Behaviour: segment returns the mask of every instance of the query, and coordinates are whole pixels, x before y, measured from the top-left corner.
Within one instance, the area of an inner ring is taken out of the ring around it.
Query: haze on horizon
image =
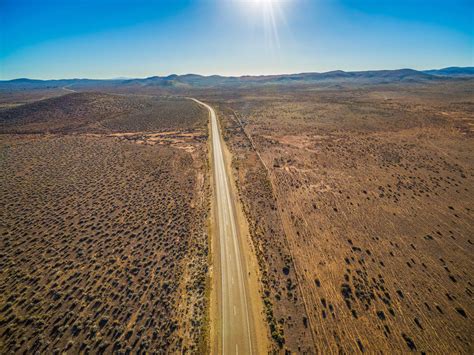
[[[473,5],[467,0],[442,1],[404,0],[399,1],[351,0],[217,0],[134,1],[90,0],[70,2],[47,0],[40,2],[29,0],[6,0],[0,3],[0,80],[28,77],[37,79],[142,77],[161,75],[194,73],[199,74],[242,75],[271,74],[341,70],[393,69],[403,68],[427,69],[451,66],[474,66],[474,44]]]

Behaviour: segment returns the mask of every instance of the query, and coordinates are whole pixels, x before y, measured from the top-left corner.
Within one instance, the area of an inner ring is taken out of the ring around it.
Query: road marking
[[[221,313],[220,317],[222,354],[231,353],[235,343],[235,353],[239,352],[238,344],[244,347],[243,354],[253,354],[249,315],[250,310],[247,303],[247,291],[246,278],[244,274],[242,257],[239,242],[239,237],[234,214],[235,207],[233,203],[235,197],[231,192],[230,178],[226,170],[222,146],[221,142],[222,138],[215,112],[212,107],[193,98],[194,101],[208,109],[210,115],[213,164],[212,164],[215,181],[214,191],[217,204],[216,215],[219,232],[221,279]],[[233,309],[234,320],[230,321],[230,305]],[[237,310],[241,316],[237,318]],[[237,282],[233,281],[237,276]]]

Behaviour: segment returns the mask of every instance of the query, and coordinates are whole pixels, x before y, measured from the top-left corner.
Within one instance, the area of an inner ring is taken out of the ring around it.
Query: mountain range
[[[264,85],[290,85],[323,83],[334,84],[376,84],[399,83],[422,83],[449,80],[468,80],[474,78],[474,67],[450,67],[446,68],[420,71],[411,69],[360,71],[344,71],[340,70],[320,73],[316,72],[308,73],[252,76],[224,76],[216,75],[206,76],[195,74],[160,76],[155,76],[144,78],[136,78],[130,79],[122,78],[102,80],[98,79],[75,79],[41,80],[22,78],[12,80],[0,81],[0,90],[21,90],[41,88],[53,88],[62,87],[77,88],[119,86],[159,87],[168,88],[201,88],[224,87],[244,87]]]

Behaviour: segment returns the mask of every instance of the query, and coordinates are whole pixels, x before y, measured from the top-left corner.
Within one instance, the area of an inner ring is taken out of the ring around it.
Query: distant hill
[[[264,85],[270,86],[285,85],[337,84],[359,84],[363,85],[401,83],[424,83],[448,80],[464,80],[468,78],[474,78],[474,67],[463,68],[457,67],[443,68],[445,69],[420,71],[409,69],[365,71],[358,71],[348,72],[339,70],[321,73],[307,73],[235,77],[214,75],[210,76],[204,76],[195,74],[160,76],[154,76],[146,78],[125,79],[120,78],[106,80],[86,79],[37,80],[24,78],[5,81],[0,81],[0,90],[6,91],[11,90],[21,90],[47,88],[58,88],[65,87],[76,89],[119,87],[159,87],[163,89],[229,87],[248,87]]]
[[[70,79],[48,80],[41,80],[35,79],[22,78],[6,81],[0,81],[0,91],[11,90],[45,89],[54,88],[69,87],[73,85],[77,86],[78,85],[82,87],[93,86],[98,85],[102,86],[107,85],[113,85],[122,81],[120,80],[103,80],[81,79]]]
[[[439,76],[462,77],[474,77],[474,67],[446,67],[448,68],[438,69],[428,70],[422,71],[427,74]]]
[[[322,73],[306,73],[290,75],[281,75],[273,77],[267,77],[263,79],[264,82],[273,83],[277,82],[280,83],[285,82],[290,83],[303,82],[301,83],[322,82],[357,82],[367,84],[373,84],[399,82],[418,82],[435,80],[438,79],[429,74],[410,69],[401,69],[399,70],[358,71],[356,72],[334,71]]]

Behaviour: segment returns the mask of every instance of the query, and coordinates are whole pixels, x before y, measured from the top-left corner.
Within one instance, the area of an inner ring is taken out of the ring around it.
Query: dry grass
[[[72,93],[58,97],[33,102],[0,111],[0,132],[28,134],[37,133],[96,133],[119,132],[165,131],[180,129],[193,129],[199,126],[203,127],[207,119],[206,113],[189,100],[177,98],[168,98],[148,96],[133,96],[83,92],[85,93]],[[190,121],[189,117],[194,117]]]
[[[151,118],[142,119],[145,115],[129,115],[130,123],[121,115],[119,121],[111,123],[107,134],[98,134],[94,125],[112,112],[121,110],[112,103],[102,106],[110,97],[101,95],[93,104],[79,100],[81,107],[71,104],[68,117],[51,116],[51,125],[61,132],[53,135],[2,135],[0,149],[0,169],[1,173],[0,198],[3,213],[0,222],[0,343],[2,352],[47,352],[123,353],[164,350],[168,352],[196,351],[204,338],[206,313],[207,242],[208,184],[205,117],[188,110],[187,101],[175,101],[176,108]],[[109,134],[118,129],[140,130],[147,127],[174,131],[161,142],[159,134]],[[40,109],[28,123],[16,125],[25,131],[48,126],[47,115]],[[73,94],[61,99],[57,105],[47,104],[47,113],[62,111],[67,107],[61,100],[69,100]],[[74,121],[78,117],[84,117],[80,128],[66,120]],[[169,118],[170,112],[181,115],[181,122]],[[185,106],[179,114],[179,103]]]
[[[65,90],[58,88],[47,88],[39,90],[12,90],[4,88],[0,88],[0,111],[19,106],[27,103],[31,103],[40,100],[51,98],[63,95],[67,92]]]
[[[293,351],[344,352],[404,352],[409,351],[470,353],[472,349],[473,236],[474,226],[472,207],[474,186],[472,113],[474,105],[471,83],[466,86],[390,87],[332,91],[270,92],[217,102],[226,121],[227,138],[235,155],[234,167],[259,254],[267,299],[274,314],[268,319],[272,328],[275,321],[281,333],[274,336],[276,343],[284,336],[284,347]]]

